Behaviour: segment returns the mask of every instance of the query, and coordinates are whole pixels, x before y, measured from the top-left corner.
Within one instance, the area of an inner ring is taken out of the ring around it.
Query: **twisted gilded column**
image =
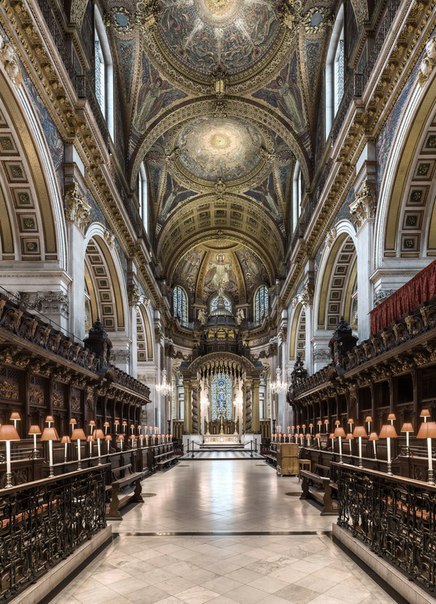
[[[191,382],[191,398],[192,406],[191,404],[192,412],[192,434],[199,434],[199,384],[197,380]]]
[[[245,433],[252,433],[252,381],[245,381],[245,390],[244,419]]]

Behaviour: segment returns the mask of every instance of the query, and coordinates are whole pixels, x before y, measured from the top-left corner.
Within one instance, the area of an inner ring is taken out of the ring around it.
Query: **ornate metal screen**
[[[232,419],[232,380],[229,375],[222,373],[218,373],[212,380],[211,384],[212,392],[212,420],[220,419],[227,420]]]

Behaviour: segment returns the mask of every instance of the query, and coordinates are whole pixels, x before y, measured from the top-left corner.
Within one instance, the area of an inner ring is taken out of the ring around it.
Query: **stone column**
[[[79,338],[83,339],[85,334],[85,304],[84,289],[85,285],[84,242],[84,232],[88,223],[91,209],[84,196],[76,182],[72,182],[67,188],[65,196],[65,213],[68,226],[68,271],[71,278],[69,301],[69,330]]]
[[[184,433],[188,434],[192,433],[192,407],[191,396],[192,390],[190,381],[185,379],[184,382]]]
[[[257,378],[253,380],[252,393],[252,429],[253,433],[260,433],[260,419],[259,398],[259,394],[260,380],[261,379]]]
[[[192,426],[192,434],[199,434],[199,423],[200,419],[199,414],[199,384],[197,380],[192,380],[191,392]]]
[[[244,419],[244,428],[245,434],[254,432],[252,426],[253,422],[252,411],[252,380],[246,380],[245,384]]]

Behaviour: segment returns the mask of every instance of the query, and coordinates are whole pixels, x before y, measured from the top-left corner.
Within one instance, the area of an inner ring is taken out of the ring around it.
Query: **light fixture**
[[[77,424],[77,420],[75,418],[71,418],[69,421],[69,425],[71,426],[71,431],[73,432],[74,429]]]
[[[412,433],[414,433],[414,429],[412,424],[410,423],[403,423],[400,432],[406,434],[406,442],[407,454],[410,455],[409,440],[411,432]]]
[[[358,438],[359,458],[359,467],[363,467],[362,458],[362,438],[368,436],[366,430],[364,426],[355,426],[353,433],[353,437]]]
[[[168,383],[167,378],[167,373],[166,369],[163,369],[161,373],[161,380],[160,384],[156,385],[156,389],[158,393],[165,397],[166,396],[170,395],[172,391],[172,386]]]
[[[84,430],[79,428],[74,428],[71,438],[72,441],[77,441],[77,451],[78,469],[81,469],[81,440],[85,440],[86,442],[86,436]]]
[[[21,417],[19,413],[17,412],[12,412],[10,418],[11,421],[13,421],[14,427],[17,431],[17,421],[21,421]]]
[[[390,440],[398,437],[395,427],[391,424],[386,424],[382,426],[382,428],[378,438],[383,439],[387,439],[387,471],[388,475],[392,475],[391,460],[391,445]]]
[[[346,439],[349,443],[349,454],[352,455],[352,446],[351,442],[354,438],[353,434],[354,433],[350,432],[346,434]]]
[[[29,436],[33,436],[34,445],[34,449],[33,450],[35,454],[37,450],[36,439],[37,435],[41,435],[41,430],[39,426],[37,425],[31,425],[29,429],[28,434]]]
[[[432,447],[432,438],[436,438],[436,422],[423,422],[421,425],[417,435],[417,439],[427,439],[428,463],[428,480],[429,484],[434,484],[433,470]]]
[[[0,442],[5,442],[6,450],[6,483],[5,488],[12,488],[11,454],[11,441],[19,441],[20,438],[14,426],[6,424],[2,424],[4,425],[0,425]]]
[[[110,428],[110,423],[107,421],[105,421],[103,425],[104,429],[105,436],[106,434],[107,436],[108,430],[109,426]]]
[[[118,434],[117,441],[119,442],[120,446],[120,450],[122,451],[123,449],[124,435],[120,434],[119,436]]]
[[[396,420],[396,416],[395,413],[390,413],[388,416],[388,422],[389,420],[392,426],[395,420]]]
[[[107,444],[107,454],[111,453],[110,452],[110,444],[112,440],[112,436],[110,435],[106,435],[105,438],[105,440]]]
[[[320,440],[321,436],[320,433],[317,433],[315,436],[316,441],[317,439],[317,445],[319,449],[320,447]]]
[[[371,433],[371,426],[372,420],[373,422],[372,416],[369,415],[365,417],[364,422],[368,424],[367,429],[368,433]]]
[[[52,416],[47,416],[44,422],[48,424],[48,427],[52,427],[52,424],[54,424],[54,417]]]
[[[276,380],[273,382],[271,382],[271,391],[274,393],[278,394],[284,392],[288,389],[288,384],[284,381],[283,380],[282,375],[282,371],[280,367],[277,367],[276,372]]]
[[[421,412],[419,417],[423,418],[424,422],[427,422],[428,418],[432,417],[431,416],[429,409],[425,408],[424,407],[421,411]]]
[[[59,441],[59,437],[57,432],[54,427],[47,427],[46,429],[45,427],[41,436],[41,441],[48,441],[49,451],[49,477],[52,478],[54,477],[53,464],[53,441]]]
[[[335,429],[334,433],[334,437],[339,439],[339,463],[343,464],[342,455],[342,438],[346,438],[345,430],[341,427],[339,426]]]
[[[93,433],[93,437],[97,442],[98,463],[98,465],[101,465],[101,440],[105,440],[105,435],[102,429],[95,429]]]
[[[379,439],[379,437],[377,433],[375,432],[371,432],[368,439],[371,442],[373,442],[373,445],[374,459],[377,459],[377,454],[376,443]]]
[[[64,463],[68,462],[67,461],[67,452],[68,444],[71,444],[71,440],[69,436],[63,436],[61,440],[61,444],[64,444]]]

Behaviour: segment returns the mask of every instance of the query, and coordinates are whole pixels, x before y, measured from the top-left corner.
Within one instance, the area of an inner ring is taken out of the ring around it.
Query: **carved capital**
[[[140,290],[138,286],[135,282],[133,282],[129,285],[128,290],[128,294],[129,306],[133,307],[137,307],[141,305],[144,300],[144,297]]]
[[[314,288],[314,284],[311,282],[307,282],[304,286],[302,291],[301,292],[301,300],[303,304],[307,306],[311,306],[313,304]]]
[[[420,84],[424,84],[429,78],[434,68],[436,61],[436,36],[433,36],[427,43],[425,49],[425,53],[420,65],[419,80]]]
[[[113,248],[115,244],[115,237],[113,233],[108,229],[107,228],[104,232],[104,238],[107,244],[110,249],[114,249]]]
[[[3,36],[0,33],[0,60],[3,65],[6,72],[9,77],[14,84],[18,86],[22,81],[22,77],[20,65],[18,56],[15,50],[11,44],[5,40]]]
[[[65,214],[67,221],[74,222],[83,232],[90,220],[90,215],[91,207],[80,192],[78,185],[74,182],[73,186],[68,189],[65,195]]]
[[[351,218],[358,230],[368,219],[373,219],[375,215],[376,207],[375,184],[367,181],[365,182],[356,195],[355,200],[350,205]]]
[[[327,247],[331,247],[336,239],[337,235],[337,230],[334,226],[327,232],[325,240],[325,244]]]

